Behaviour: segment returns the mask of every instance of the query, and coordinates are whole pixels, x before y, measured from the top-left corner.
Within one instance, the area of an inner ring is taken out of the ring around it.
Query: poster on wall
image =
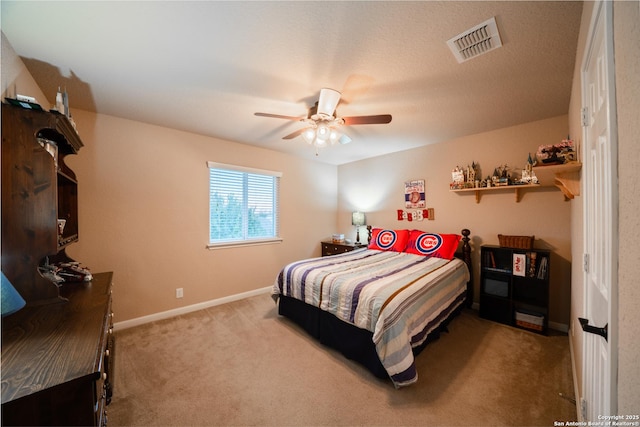
[[[425,180],[413,180],[411,181],[405,182],[405,208],[423,208],[426,206],[425,199]]]

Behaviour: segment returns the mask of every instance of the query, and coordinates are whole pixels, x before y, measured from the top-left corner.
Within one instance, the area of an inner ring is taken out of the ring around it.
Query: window
[[[209,202],[210,208],[209,247],[223,247],[244,244],[266,243],[282,240],[279,236],[279,211],[278,200],[280,172],[276,172],[208,162],[209,172]]]

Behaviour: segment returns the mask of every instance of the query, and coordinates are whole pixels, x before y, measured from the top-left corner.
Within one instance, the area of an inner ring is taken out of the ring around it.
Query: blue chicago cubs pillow
[[[419,255],[449,259],[453,258],[458,246],[461,236],[456,234],[440,234],[430,233],[419,230],[411,230],[407,246],[405,252]]]
[[[372,233],[371,240],[368,247],[370,249],[385,251],[391,251],[402,252],[405,250],[409,237],[409,230],[394,230],[377,228],[373,228]]]

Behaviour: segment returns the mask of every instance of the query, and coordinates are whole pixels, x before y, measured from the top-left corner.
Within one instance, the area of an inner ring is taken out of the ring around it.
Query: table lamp
[[[356,225],[356,245],[360,245],[360,241],[359,228],[361,226],[365,226],[366,222],[365,214],[361,212],[357,211],[356,211],[352,213],[352,225]]]

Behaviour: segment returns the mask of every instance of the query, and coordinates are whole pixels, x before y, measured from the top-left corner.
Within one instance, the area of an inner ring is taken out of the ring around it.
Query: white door
[[[618,245],[617,210],[618,203],[617,180],[617,135],[616,130],[612,24],[612,1],[602,1],[595,4],[585,58],[582,70],[584,157],[583,173],[584,189],[584,242],[585,246],[584,273],[584,317],[580,319],[583,329],[583,395],[580,402],[583,421],[599,421],[599,416],[616,414],[617,410],[617,249]]]

